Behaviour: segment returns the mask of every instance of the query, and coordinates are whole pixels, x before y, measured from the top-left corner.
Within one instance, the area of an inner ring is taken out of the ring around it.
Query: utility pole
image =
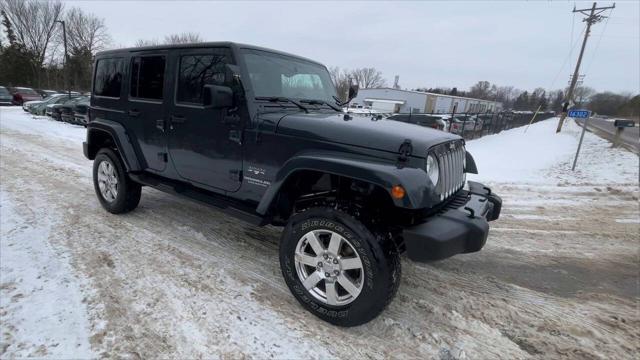
[[[63,64],[63,69],[65,78],[65,82],[67,86],[68,92],[68,97],[71,98],[71,93],[69,77],[68,66],[68,60],[67,43],[66,30],[65,21],[63,20],[57,20],[55,21],[62,24],[63,32],[63,36],[64,48],[65,54]]]
[[[579,77],[579,70],[584,53],[588,37],[590,33],[591,26],[605,18],[606,17],[600,14],[606,10],[615,8],[615,3],[611,6],[598,8],[596,2],[594,2],[592,8],[588,9],[576,9],[574,5],[573,13],[579,12],[587,17],[582,20],[587,23],[587,25],[581,49],[571,81],[567,95],[565,105],[573,100],[573,94]],[[567,110],[568,106],[563,106],[563,110],[560,118],[556,132],[559,133],[567,116]],[[590,10],[589,14],[585,13]]]

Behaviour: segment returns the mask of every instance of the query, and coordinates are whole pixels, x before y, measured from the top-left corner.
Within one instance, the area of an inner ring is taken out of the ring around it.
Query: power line
[[[602,39],[602,36],[605,32],[607,28],[607,25],[609,21],[610,17],[608,16],[606,20],[604,25],[603,30],[600,34],[600,35],[596,44],[596,46],[592,55],[589,63],[586,69],[585,73],[587,73],[589,70],[594,61],[595,57],[596,54],[599,48],[600,43]],[[612,8],[608,14],[611,15],[613,9]]]
[[[587,23],[585,33],[580,52],[572,78],[571,77],[571,82],[563,109],[557,128],[556,133],[560,132],[565,119],[567,115],[567,109],[569,104],[572,100],[574,91],[579,77],[579,71],[586,45],[590,32],[591,26],[605,18],[601,13],[609,9],[615,8],[615,3],[611,6],[598,8],[595,1],[590,9],[576,9],[574,5],[573,13],[579,12],[587,17],[582,20]]]
[[[570,58],[571,58],[573,51],[577,45],[578,45],[580,36],[583,34],[586,28],[586,24],[585,26],[572,44],[569,52],[565,58],[560,68],[554,77],[548,89],[552,89],[559,76],[562,72],[564,70],[565,66]]]

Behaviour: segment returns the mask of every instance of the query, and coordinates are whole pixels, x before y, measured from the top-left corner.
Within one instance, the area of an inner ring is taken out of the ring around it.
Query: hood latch
[[[412,143],[410,139],[405,139],[404,141],[399,148],[399,161],[404,162],[408,159],[409,156],[411,156],[413,149]]]

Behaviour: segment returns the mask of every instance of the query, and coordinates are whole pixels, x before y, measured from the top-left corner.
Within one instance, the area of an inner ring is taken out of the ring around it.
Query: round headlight
[[[426,165],[426,171],[432,183],[435,185],[438,183],[439,175],[438,161],[434,155],[431,154],[427,156]]]

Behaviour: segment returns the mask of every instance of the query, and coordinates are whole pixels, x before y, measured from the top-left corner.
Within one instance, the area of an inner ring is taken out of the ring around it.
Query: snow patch
[[[51,227],[54,226],[52,218],[46,214],[20,214],[7,194],[2,190],[0,197],[0,313],[2,320],[0,334],[0,357],[12,357],[89,358],[96,357],[90,348],[88,336],[90,327],[86,307],[83,302],[82,281],[76,278],[67,260],[53,249],[48,242]]]
[[[567,121],[561,133],[555,133],[558,118],[552,118],[531,125],[528,129],[524,127],[515,128],[467,142],[467,149],[474,157],[480,174],[469,174],[470,180],[492,183],[518,183],[556,185],[589,183],[594,184],[638,184],[639,156],[623,149],[614,149],[609,142],[587,131],[583,143],[575,171],[570,170],[576,151],[582,128],[571,120]]]

